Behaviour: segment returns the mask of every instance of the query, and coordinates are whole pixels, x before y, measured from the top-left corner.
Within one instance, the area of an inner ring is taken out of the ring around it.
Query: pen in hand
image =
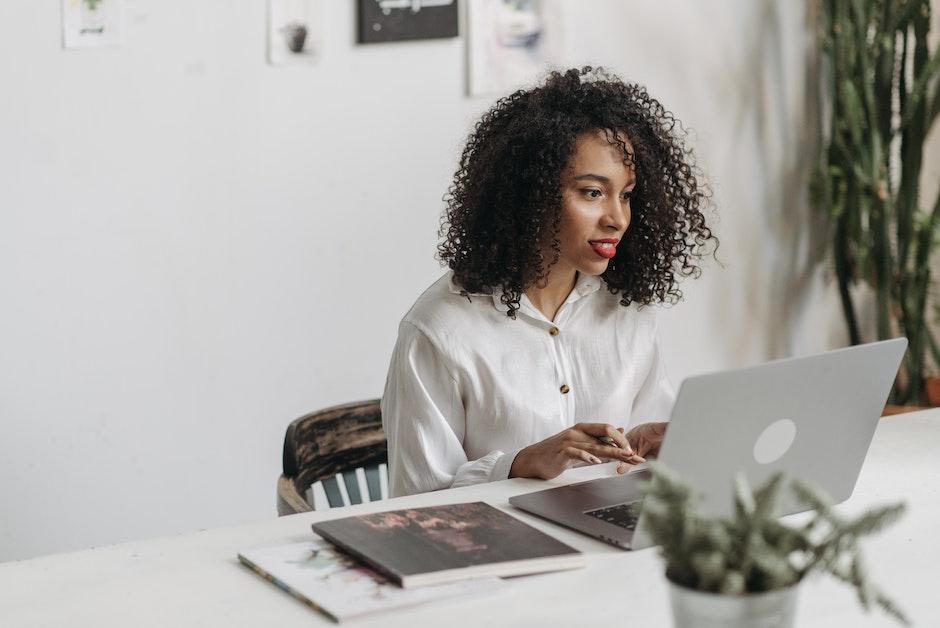
[[[606,435],[604,436],[596,437],[599,442],[612,447],[621,448],[621,445],[611,437]],[[644,458],[636,454],[631,449],[626,453],[633,454],[627,462],[631,464],[639,464],[645,462]]]

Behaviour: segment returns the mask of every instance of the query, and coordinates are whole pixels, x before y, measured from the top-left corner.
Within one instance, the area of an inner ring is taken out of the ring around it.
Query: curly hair
[[[691,150],[682,143],[686,133],[677,119],[641,86],[625,82],[603,69],[590,67],[550,73],[542,85],[501,98],[478,121],[469,136],[452,183],[444,198],[446,205],[440,228],[439,260],[449,266],[464,294],[500,287],[508,315],[514,319],[522,293],[544,279],[560,257],[559,230],[562,205],[562,175],[574,153],[579,135],[600,131],[620,150],[625,162],[635,168],[637,184],[631,198],[632,223],[602,277],[611,293],[619,294],[621,305],[676,302],[683,296],[677,285],[679,277],[698,276],[702,270],[696,263],[713,243],[717,252],[718,241],[706,223],[703,211],[710,203],[710,190],[698,180]],[[621,138],[624,134],[632,145],[632,154]]]

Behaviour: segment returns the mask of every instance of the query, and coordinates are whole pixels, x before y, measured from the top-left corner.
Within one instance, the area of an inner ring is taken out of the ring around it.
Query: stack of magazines
[[[398,510],[343,518],[314,524],[313,529],[320,537],[306,542],[251,550],[239,553],[239,560],[257,573],[308,605],[339,621],[419,604],[501,591],[508,585],[499,576],[512,576],[580,567],[584,564],[582,553],[484,502],[468,503]]]

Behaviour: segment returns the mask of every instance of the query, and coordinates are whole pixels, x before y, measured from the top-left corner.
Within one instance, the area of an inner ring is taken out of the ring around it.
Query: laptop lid
[[[837,503],[850,497],[907,345],[907,338],[898,338],[802,357],[780,360],[751,367],[687,378],[681,385],[658,460],[673,470],[698,494],[698,513],[707,516],[727,516],[733,512],[732,478],[741,470],[754,488],[778,471],[821,488]],[[785,490],[781,495],[780,515],[806,510]],[[636,548],[652,545],[641,516],[631,545]]]

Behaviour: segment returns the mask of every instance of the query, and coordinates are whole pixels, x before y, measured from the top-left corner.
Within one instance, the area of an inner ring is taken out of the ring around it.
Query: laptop
[[[851,495],[906,347],[907,338],[897,338],[809,356],[776,361],[752,367],[688,378],[681,385],[658,460],[676,472],[698,495],[697,512],[704,516],[727,516],[733,512],[732,478],[741,470],[752,486],[758,486],[778,470],[825,490],[837,504]],[[509,501],[515,507],[625,549],[640,549],[654,545],[645,529],[641,503],[641,482],[650,478],[646,469],[511,497]],[[780,516],[808,509],[785,490],[779,503]]]

